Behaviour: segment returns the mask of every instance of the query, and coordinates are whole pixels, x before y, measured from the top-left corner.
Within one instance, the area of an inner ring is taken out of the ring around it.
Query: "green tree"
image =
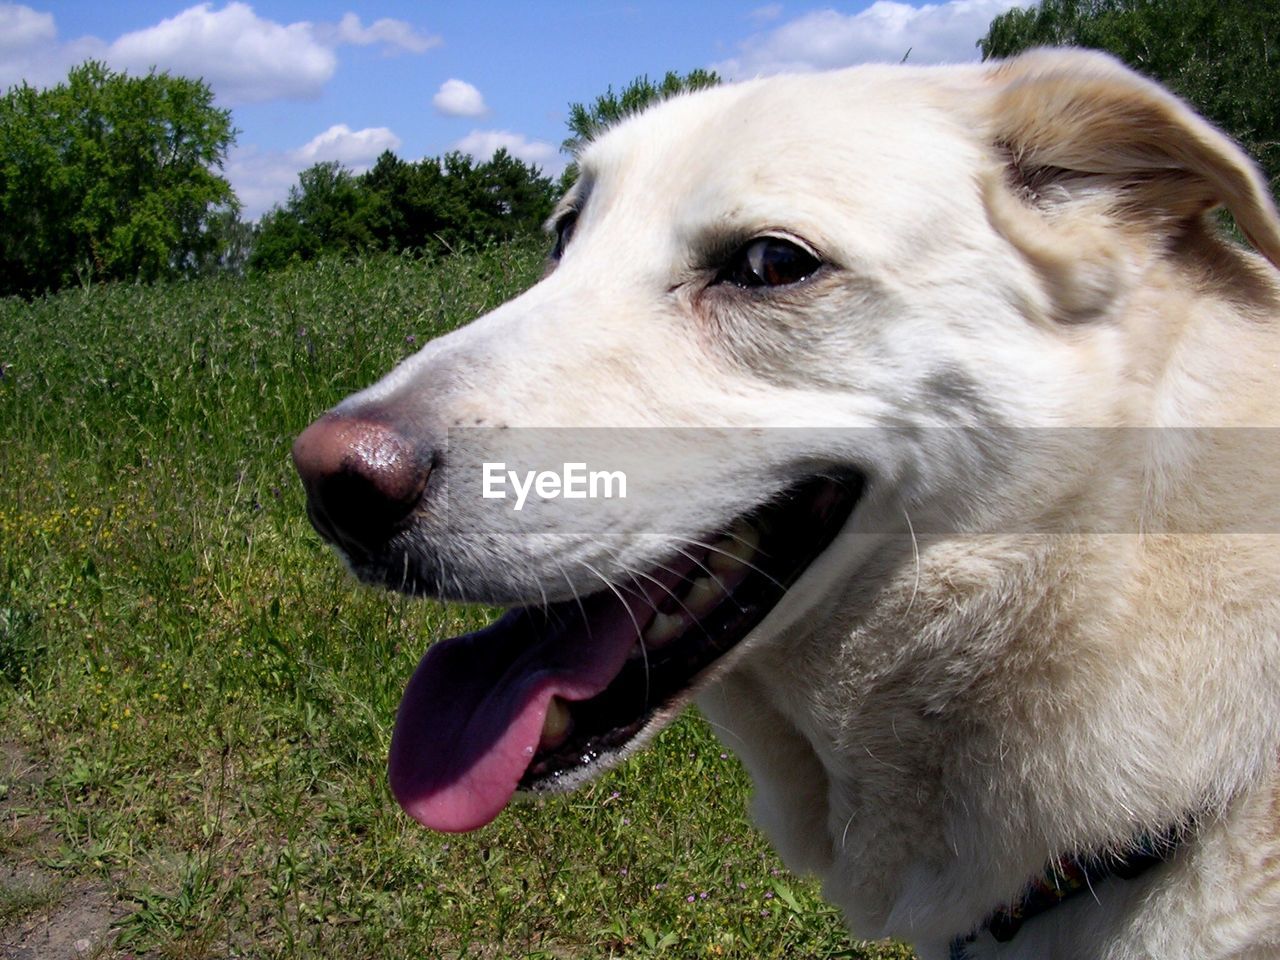
[[[248,267],[254,270],[269,270],[329,253],[356,254],[366,250],[450,250],[508,240],[537,230],[549,215],[556,195],[554,184],[536,169],[500,149],[490,160],[477,163],[471,156],[457,152],[409,163],[385,151],[366,174],[356,175],[335,163],[318,164],[302,172],[286,203],[262,217]]]
[[[574,155],[591,139],[620,120],[643,109],[652,103],[667,99],[680,93],[718,85],[721,79],[714,71],[696,69],[683,76],[675,72],[668,72],[659,83],[655,84],[646,75],[634,80],[616,95],[611,86],[589,106],[576,102],[571,104],[567,123],[572,135],[562,143],[562,149]]]
[[[1011,10],[993,19],[987,34],[977,42],[985,59],[1010,56],[1033,46],[1072,45],[1107,50],[1139,71],[1167,85],[1243,144],[1269,177],[1274,192],[1280,185],[1280,112],[1277,108],[1276,91],[1280,89],[1280,4],[1255,0],[1044,0],[1036,6]]]
[[[256,224],[241,219],[239,209],[235,207],[222,207],[211,216],[205,228],[208,235],[206,247],[193,256],[187,272],[193,275],[204,276],[223,273],[241,275],[245,272],[256,234]]]
[[[500,148],[489,161],[476,163],[466,154],[450,153],[444,159],[444,171],[455,222],[449,224],[450,234],[445,237],[451,245],[483,243],[489,241],[507,241],[518,235],[535,232],[552,212],[555,196],[553,182],[539,173],[536,167],[526,164]]]
[[[299,183],[292,187],[286,205],[271,211],[262,218],[249,265],[252,269],[276,269],[293,260],[307,261],[327,252],[358,252],[374,246],[369,220],[369,199],[358,178],[335,160],[316,164],[299,173]]]
[[[399,158],[392,151],[384,151],[363,178],[364,184],[370,193],[367,221],[374,242],[379,248],[397,251],[403,248],[403,239],[416,225],[418,211],[410,196],[415,166]]]
[[[394,251],[409,249],[430,249],[441,246],[463,216],[460,200],[454,196],[442,159],[426,158],[415,163],[404,161],[385,151],[371,169],[362,178],[362,184],[370,193],[370,222],[378,248]]]
[[[223,234],[214,222],[239,206],[227,180],[218,173],[235,138],[229,112],[215,107],[211,90],[201,81],[155,73],[133,78],[93,61],[72,69],[66,82],[42,91],[22,83],[0,97],[0,294],[32,294],[80,281],[111,279],[153,279],[196,272],[214,254]]]

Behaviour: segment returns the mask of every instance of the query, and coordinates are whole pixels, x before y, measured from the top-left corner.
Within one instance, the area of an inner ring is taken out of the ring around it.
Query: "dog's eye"
[[[553,260],[558,261],[563,255],[566,247],[572,238],[578,218],[577,210],[565,214],[556,222],[556,241],[551,255]]]
[[[821,261],[812,253],[794,242],[776,236],[763,236],[750,241],[737,251],[717,278],[717,282],[727,282],[742,288],[774,287],[794,284],[807,279],[815,273],[821,265]]]

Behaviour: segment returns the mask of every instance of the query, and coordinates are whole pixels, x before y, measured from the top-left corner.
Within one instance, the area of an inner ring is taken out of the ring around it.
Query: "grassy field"
[[[15,957],[855,957],[908,957],[900,947],[851,943],[811,882],[789,876],[743,816],[749,786],[741,769],[695,714],[682,717],[649,751],[577,795],[515,806],[482,831],[460,838],[432,834],[408,822],[390,798],[383,775],[389,728],[402,686],[427,643],[479,623],[485,613],[398,598],[356,587],[310,529],[287,455],[292,437],[315,415],[431,338],[477,315],[535,280],[542,252],[531,247],[430,262],[390,257],[348,264],[328,263],[249,282],[226,279],[155,288],[122,285],[67,292],[32,304],[0,300],[0,954]]]

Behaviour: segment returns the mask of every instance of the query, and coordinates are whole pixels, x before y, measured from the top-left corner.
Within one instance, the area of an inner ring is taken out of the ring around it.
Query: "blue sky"
[[[133,74],[154,67],[206,79],[241,131],[225,168],[251,219],[284,199],[298,171],[320,160],[338,160],[355,170],[365,169],[384,148],[410,160],[460,149],[484,159],[499,145],[555,175],[567,161],[559,151],[569,102],[589,101],[612,84],[615,90],[639,75],[707,66],[731,80],[786,70],[815,70],[875,61],[899,61],[909,48],[911,63],[975,60],[974,43],[994,15],[1025,0],[941,0],[937,2],[733,3],[722,0],[639,2],[527,2],[417,3],[388,0],[367,3],[282,0],[193,4],[184,0],[0,2],[0,88],[24,81],[41,87],[59,81],[73,64],[92,56]]]

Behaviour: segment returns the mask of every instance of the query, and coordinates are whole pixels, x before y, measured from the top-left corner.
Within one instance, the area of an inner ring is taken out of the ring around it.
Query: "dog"
[[[1004,62],[944,67],[877,66],[759,79],[668,99],[602,133],[579,157],[580,175],[550,221],[555,244],[546,276],[529,291],[422,350],[317,420],[293,446],[312,521],[362,580],[411,593],[509,608],[491,627],[432,646],[408,684],[392,740],[388,777],[404,810],[436,830],[470,830],[490,821],[517,792],[571,788],[637,748],[694,697],[754,780],[753,815],[792,870],[816,874],[856,935],[908,940],[923,958],[1260,958],[1280,955],[1280,600],[1275,432],[1280,362],[1280,224],[1265,182],[1238,147],[1172,95],[1101,53],[1040,49]],[[589,498],[587,463],[630,488]],[[1224,238],[1213,211],[1224,206],[1253,249]]]

